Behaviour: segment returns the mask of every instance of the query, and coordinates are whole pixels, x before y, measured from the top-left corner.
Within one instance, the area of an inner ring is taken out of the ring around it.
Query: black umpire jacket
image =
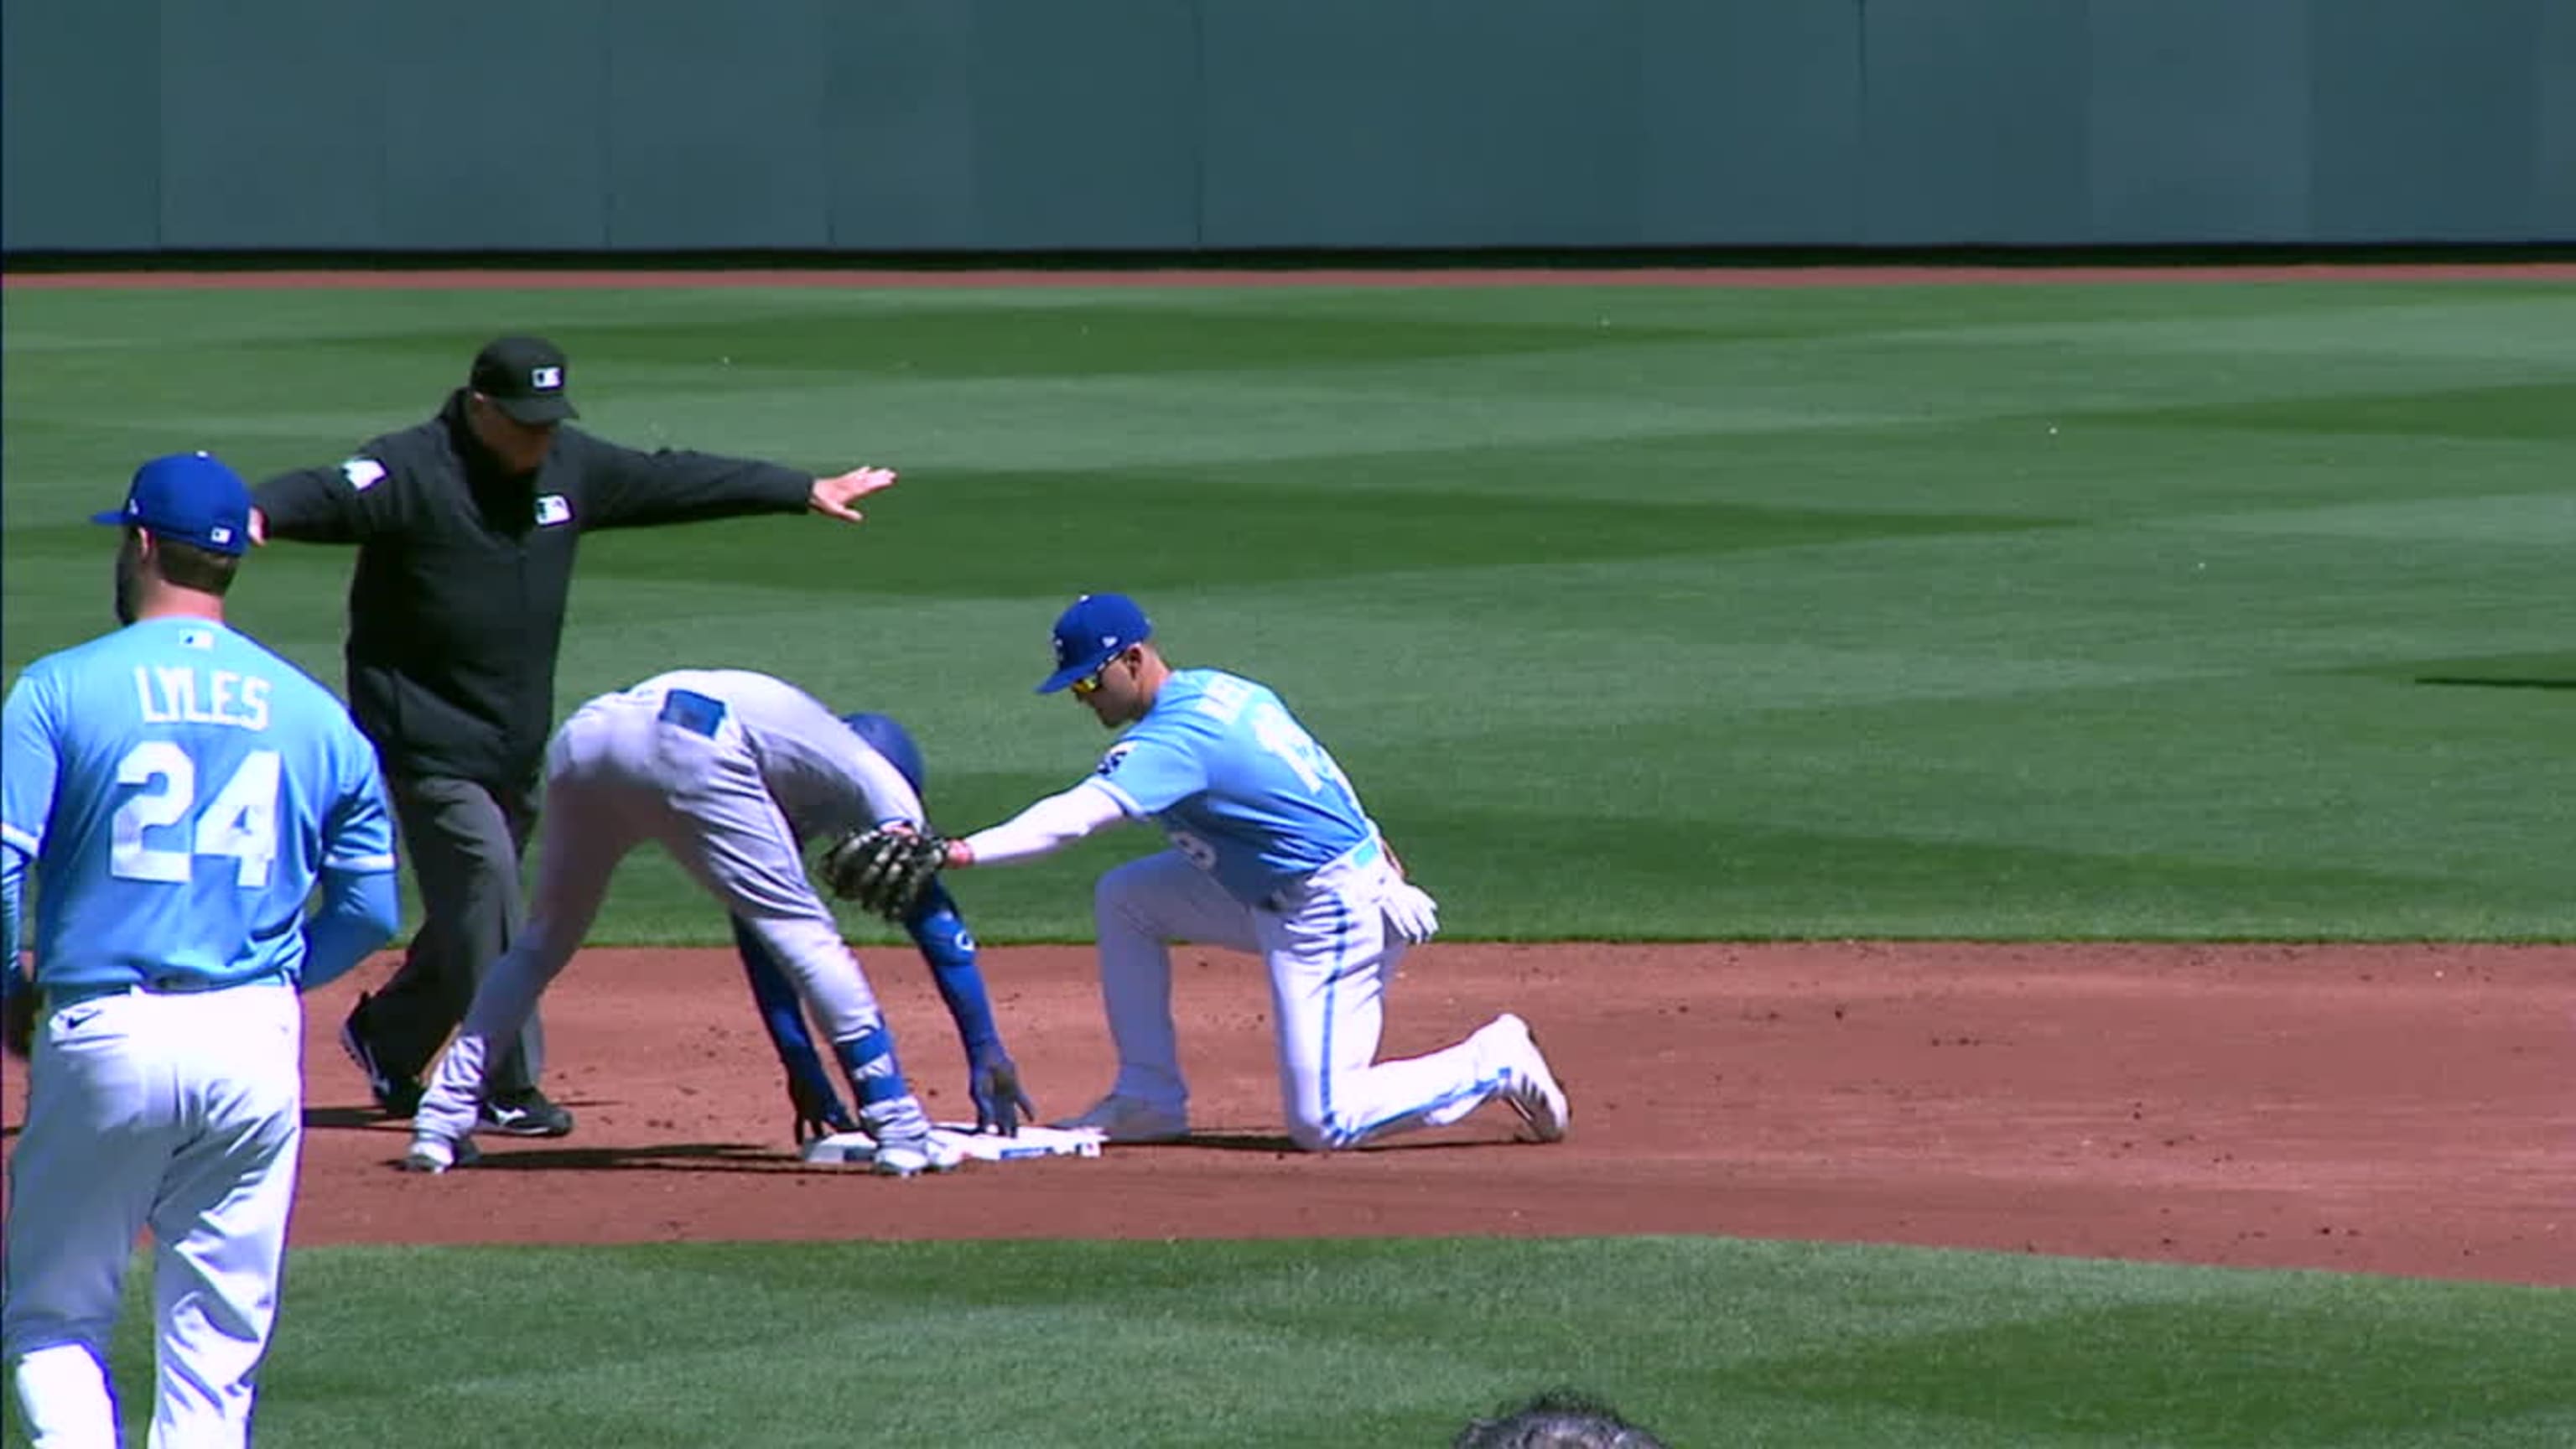
[[[632,450],[564,425],[539,470],[512,477],[471,432],[460,388],[433,420],[374,439],[341,464],[281,474],[254,490],[269,538],[357,545],[346,653],[350,707],[392,776],[457,776],[500,790],[524,790],[534,783],[551,727],[553,684],[579,534],[590,530],[807,509],[813,476],[771,464],[690,452]]]

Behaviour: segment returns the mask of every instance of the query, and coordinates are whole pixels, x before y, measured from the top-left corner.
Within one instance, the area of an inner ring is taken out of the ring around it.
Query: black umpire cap
[[[566,395],[568,364],[563,351],[544,339],[510,335],[490,341],[474,358],[469,384],[471,390],[488,398],[514,421],[532,425],[549,424],[580,416]]]

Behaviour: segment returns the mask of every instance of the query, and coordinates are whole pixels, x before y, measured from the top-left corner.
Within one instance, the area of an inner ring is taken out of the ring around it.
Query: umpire
[[[540,766],[551,727],[554,679],[578,538],[588,530],[809,510],[855,523],[853,501],[895,482],[893,470],[865,466],[825,478],[768,463],[682,451],[637,452],[570,428],[569,361],[543,338],[514,336],[491,341],[433,419],[374,439],[342,463],[272,477],[255,491],[254,538],[356,545],[345,655],[352,712],[385,764],[403,844],[417,878],[425,918],[398,973],[350,1012],[341,1039],[388,1116],[411,1117],[424,1090],[420,1078],[462,1018],[482,975],[508,947],[520,920],[521,858],[536,820]],[[494,1064],[480,1130],[520,1136],[565,1136],[574,1119],[541,1092],[542,1034],[533,1015],[517,1043]]]

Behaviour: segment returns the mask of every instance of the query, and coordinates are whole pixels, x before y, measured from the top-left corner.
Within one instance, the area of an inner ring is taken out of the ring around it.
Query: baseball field
[[[1680,1445],[2565,1446],[2576,1436],[2576,270],[2192,273],[906,276],[9,277],[0,376],[6,670],[109,625],[110,536],[86,523],[149,454],[210,447],[254,479],[428,417],[487,336],[532,330],[565,346],[585,426],[615,441],[904,471],[857,528],[785,517],[592,536],[584,544],[557,708],[672,666],[754,667],[909,723],[928,752],[934,822],[970,830],[1074,781],[1108,741],[1083,710],[1033,693],[1055,611],[1080,590],[1133,592],[1177,664],[1219,664],[1270,682],[1334,751],[1443,915],[1389,1002],[1389,1052],[1428,1048],[1507,1008],[1531,1019],[1574,1101],[1569,1141],[1520,1145],[1498,1111],[1381,1150],[1312,1159],[1281,1137],[1258,965],[1184,950],[1174,989],[1201,1133],[1193,1142],[897,1181],[797,1167],[782,1093],[715,908],[661,858],[629,861],[588,951],[548,999],[549,1087],[583,1122],[564,1142],[495,1142],[482,1169],[412,1178],[331,1033],[384,958],[310,998],[306,1162],[280,1326],[261,1398],[261,1445],[1441,1445],[1464,1419],[1546,1386],[1580,1386]],[[1011,1045],[1046,1112],[1087,1106],[1112,1065],[1087,962],[1091,878],[1159,842],[1137,829],[958,883]],[[250,560],[233,618],[336,686],[347,552],[277,544]],[[958,1049],[918,958],[856,915],[847,921],[935,1115],[965,1106]],[[136,1276],[118,1354],[124,1402],[148,1403],[148,1285]],[[12,1061],[0,1112],[13,1135],[25,1085]]]

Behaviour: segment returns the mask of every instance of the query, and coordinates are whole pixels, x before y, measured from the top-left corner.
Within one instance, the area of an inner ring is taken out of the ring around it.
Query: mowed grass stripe
[[[1179,658],[1244,668],[1281,687],[1332,745],[1466,935],[1910,933],[2479,931],[2538,936],[2569,929],[2560,829],[2537,803],[2564,797],[2563,692],[2427,686],[2415,662],[2550,654],[2569,522],[2554,384],[2519,363],[2556,355],[2535,317],[2574,320],[2568,291],[2246,287],[1761,294],[1694,291],[1003,294],[552,294],[603,339],[581,390],[603,433],[845,463],[889,437],[909,476],[854,534],[791,518],[597,536],[586,544],[559,705],[682,661],[772,669],[844,705],[900,709],[931,744],[944,816],[969,826],[1080,776],[1105,741],[1078,713],[1028,695],[1046,619],[1074,591],[1123,587],[1147,596]],[[13,368],[8,535],[12,658],[97,627],[104,573],[89,494],[130,466],[141,417],[203,430],[246,412],[245,467],[332,457],[289,434],[327,416],[397,427],[427,409],[490,308],[544,310],[549,297],[341,296],[310,318],[335,344],[303,358],[258,298],[190,298],[199,329],[236,311],[264,366],[244,370],[224,347],[143,347],[175,303],[103,306],[134,343],[109,368]],[[263,554],[239,617],[335,679],[345,554],[285,547]],[[992,879],[988,939],[1087,933],[1081,878],[1098,853]],[[682,881],[644,865],[612,904],[603,939],[685,933],[706,913]],[[924,348],[931,376],[837,375],[841,322],[893,359]],[[1554,863],[1512,843],[1537,830],[1584,846]],[[1028,341],[1019,373],[963,354]],[[2483,328],[2512,358],[2462,351]]]
[[[1379,315],[1295,312],[1264,294],[1219,294],[1190,308],[1111,310],[1095,338],[1061,298],[1027,309],[1028,335],[985,350],[974,335],[964,344],[989,361],[956,378],[902,362],[912,351],[956,349],[961,317],[991,321],[996,311],[819,292],[811,305],[666,324],[652,319],[675,303],[629,309],[645,319],[602,325],[595,349],[569,332],[596,423],[644,440],[663,435],[703,446],[839,455],[857,442],[926,467],[1015,467],[1051,456],[1098,464],[1203,459],[1155,452],[1159,439],[1202,433],[1277,450],[1371,438],[1389,446],[1427,428],[1485,427],[1499,441],[1537,442],[1570,410],[1587,414],[1576,438],[1610,438],[1733,425],[1820,428],[1875,421],[1959,419],[2008,410],[2178,406],[2248,392],[2293,396],[2422,373],[2426,359],[2321,346],[2294,368],[2281,357],[2215,371],[2209,355],[2134,355],[2126,328],[2177,325],[2116,315],[2034,343],[1990,322],[1925,326],[1926,294],[1870,294],[1874,331],[1855,331],[1824,302],[1800,333],[1794,304],[1752,294],[1679,291],[1648,319],[1589,315],[1577,294],[1557,304],[1555,325],[1475,323],[1475,293],[1417,299],[1405,326]],[[212,405],[185,420],[203,425],[254,410],[282,437],[304,428],[338,448],[385,424],[378,404],[346,423],[287,403],[300,373],[363,389],[352,396],[436,396],[474,335],[443,317],[436,329],[340,339],[315,349],[280,336],[258,369],[227,356],[182,390]],[[2445,359],[2460,382],[2527,380],[2531,357]],[[2516,317],[2541,309],[2473,290],[2437,316]],[[2117,289],[2059,294],[2059,311],[2085,316]],[[1104,412],[1128,420],[1106,434],[1144,452],[1091,451]],[[1947,310],[1969,320],[2018,294],[1992,290]],[[2274,316],[2282,294],[2239,288],[2237,305]],[[2402,323],[2428,327],[2417,304],[2386,309]],[[1749,309],[1765,320],[1750,336],[1738,315]],[[763,357],[811,358],[813,366],[783,367]],[[2373,310],[2344,288],[2345,312]]]
[[[2107,1264],[1974,1253],[1649,1238],[1624,1240],[686,1245],[574,1249],[329,1249],[298,1253],[263,1398],[260,1441],[272,1449],[373,1440],[395,1419],[488,1446],[822,1445],[855,1442],[1274,1446],[1439,1443],[1471,1414],[1547,1383],[1581,1383],[1681,1444],[1807,1442],[1867,1445],[2549,1445],[2576,1429],[2576,1390],[2554,1369],[2576,1329],[2576,1295],[2537,1289]],[[127,1403],[143,1402],[141,1315],[128,1310],[117,1355]]]

